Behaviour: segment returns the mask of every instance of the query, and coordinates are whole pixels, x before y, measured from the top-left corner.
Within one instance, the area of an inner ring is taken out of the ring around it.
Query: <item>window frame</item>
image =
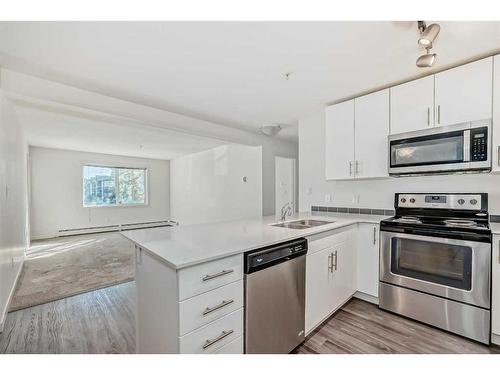
[[[121,208],[144,207],[149,206],[149,168],[145,166],[133,166],[117,164],[113,164],[90,162],[81,162],[81,186],[82,208]],[[84,181],[85,181],[84,168],[86,167],[111,168],[116,169],[115,176],[115,186],[116,202],[115,204],[101,205],[85,205],[85,196]],[[118,193],[119,195],[119,176],[118,169],[129,169],[144,170],[145,175],[144,182],[144,192],[145,196],[144,203],[131,203],[123,204],[119,202]]]

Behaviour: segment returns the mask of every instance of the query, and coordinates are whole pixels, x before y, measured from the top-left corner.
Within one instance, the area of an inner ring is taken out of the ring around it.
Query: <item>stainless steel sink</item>
[[[305,219],[303,220],[299,220],[284,222],[273,224],[272,225],[272,226],[292,229],[307,229],[318,226],[335,223],[332,221],[317,220],[309,219]]]

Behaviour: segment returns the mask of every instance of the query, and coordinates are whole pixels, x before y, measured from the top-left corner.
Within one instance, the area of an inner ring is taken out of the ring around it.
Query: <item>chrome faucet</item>
[[[281,221],[285,221],[286,217],[286,216],[290,216],[292,214],[292,210],[293,208],[291,203],[289,202],[288,202],[284,204],[281,209]]]

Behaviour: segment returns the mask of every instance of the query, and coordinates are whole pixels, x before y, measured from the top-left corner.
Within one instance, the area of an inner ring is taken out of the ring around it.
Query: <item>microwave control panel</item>
[[[488,133],[487,127],[477,128],[471,129],[470,147],[471,153],[470,157],[471,161],[487,161],[488,145],[488,141],[487,137]]]

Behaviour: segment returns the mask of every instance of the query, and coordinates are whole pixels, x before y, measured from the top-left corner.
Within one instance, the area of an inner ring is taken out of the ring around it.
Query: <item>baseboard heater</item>
[[[104,226],[100,226],[81,228],[64,229],[58,230],[58,236],[60,237],[76,235],[81,234],[86,234],[99,233],[119,231],[139,229],[178,225],[178,222],[171,220],[165,220],[163,221],[157,221],[137,223],[133,223],[123,224]]]

